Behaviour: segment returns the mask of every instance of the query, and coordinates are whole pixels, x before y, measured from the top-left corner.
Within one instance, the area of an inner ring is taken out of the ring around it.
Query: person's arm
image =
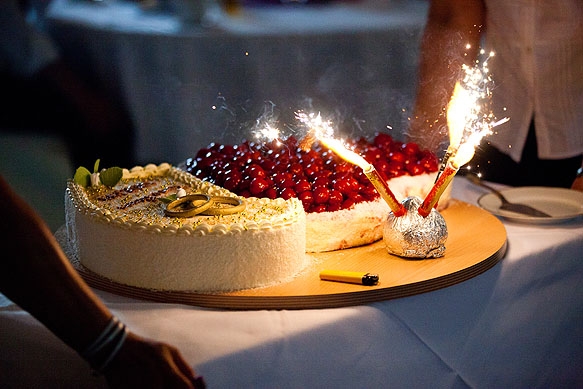
[[[30,313],[65,343],[81,354],[95,341],[108,325],[113,315],[84,282],[68,261],[58,243],[42,220],[28,204],[14,192],[7,182],[0,175],[0,242],[5,254],[0,261],[0,291],[11,300]],[[195,380],[194,373],[175,348],[168,345],[143,339],[130,332],[124,342],[118,342],[122,346],[104,372],[110,386],[129,387],[182,387],[186,388],[199,387],[205,383]],[[105,361],[116,344],[110,343],[102,351],[95,354],[98,362]]]
[[[462,64],[472,65],[475,61],[479,50],[481,33],[485,28],[485,6],[482,0],[433,0],[430,5],[426,27],[422,36],[417,90],[414,109],[409,128],[408,138],[426,148],[436,151],[447,141],[446,108],[453,91],[456,82],[461,79]]]

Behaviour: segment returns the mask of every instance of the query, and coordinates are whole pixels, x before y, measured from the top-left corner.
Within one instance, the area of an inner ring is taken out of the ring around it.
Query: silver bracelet
[[[115,334],[114,328],[119,325],[119,320],[113,315],[105,328],[92,344],[89,346],[82,352],[79,354],[85,359],[90,359],[96,353],[106,345],[111,339],[108,338],[111,336],[112,330]]]
[[[112,317],[105,328],[93,343],[83,351],[79,353],[98,373],[104,370],[117,354],[123,345],[127,336],[127,328],[117,317],[113,316]],[[114,341],[115,343],[112,350],[100,364],[96,359],[96,355],[103,349],[112,345]]]
[[[122,330],[120,338],[117,342],[114,348],[109,355],[101,365],[94,369],[98,372],[100,372],[104,371],[109,364],[115,357],[118,353],[125,342],[127,335],[127,330],[126,326],[122,323]]]

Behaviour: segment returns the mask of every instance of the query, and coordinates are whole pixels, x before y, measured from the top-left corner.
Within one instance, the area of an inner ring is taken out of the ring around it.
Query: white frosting
[[[190,193],[205,193],[211,195],[238,197],[225,189],[200,180],[167,164],[132,168],[125,171],[121,182],[112,189],[104,187],[85,189],[70,181],[65,195],[66,222],[69,245],[81,263],[91,271],[123,284],[157,290],[194,291],[212,293],[266,286],[291,279],[308,265],[308,257],[305,253],[305,215],[301,202],[296,200],[244,198],[246,209],[238,214],[218,216],[196,216],[189,218],[171,218],[164,215],[165,204],[159,198],[175,193],[181,188]]]
[[[321,252],[330,251],[369,244],[381,239],[383,235],[383,224],[390,212],[390,208],[384,200],[380,198],[374,201],[358,203],[352,208],[333,212],[315,213],[307,214],[307,223],[306,229],[307,233],[306,248],[307,252]],[[413,176],[400,176],[390,180],[386,183],[397,199],[401,201],[410,196],[416,196],[423,199],[433,186],[436,177],[436,173]],[[442,195],[438,205],[438,209],[444,209],[449,201],[451,190],[451,184]]]

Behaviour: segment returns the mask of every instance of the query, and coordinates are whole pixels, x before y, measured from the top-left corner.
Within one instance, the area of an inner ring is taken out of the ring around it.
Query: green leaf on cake
[[[115,186],[121,179],[123,175],[123,169],[118,167],[113,167],[105,169],[100,172],[98,171],[100,162],[100,159],[97,159],[94,165],[94,173],[92,174],[98,173],[99,175],[99,182],[104,185],[111,187]],[[92,173],[85,167],[81,166],[76,171],[74,177],[74,182],[81,186],[86,187],[91,186],[91,179]]]
[[[171,202],[176,200],[177,199],[177,195],[175,194],[171,194],[171,195],[164,197],[162,197],[158,198],[164,203],[171,203]]]
[[[111,167],[100,172],[100,179],[102,184],[106,186],[111,187],[115,186],[123,176],[123,170],[118,167]]]
[[[77,169],[74,176],[74,182],[81,186],[86,187],[90,186],[90,178],[91,174],[89,170],[82,166],[78,168]]]

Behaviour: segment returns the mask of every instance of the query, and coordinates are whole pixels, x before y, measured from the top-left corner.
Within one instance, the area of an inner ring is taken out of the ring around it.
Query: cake
[[[310,261],[305,252],[305,213],[301,202],[296,198],[242,198],[222,187],[201,180],[166,163],[124,170],[120,181],[109,186],[94,180],[92,185],[83,185],[73,180],[68,181],[65,197],[67,242],[70,250],[85,269],[118,283],[152,290],[191,291],[203,293],[223,292],[267,286],[290,280],[302,271]],[[181,209],[180,199],[186,195],[194,197],[190,207],[206,205],[206,197],[220,200],[204,213],[178,218],[172,211]],[[234,206],[228,203],[241,204],[232,212],[227,211]],[[227,212],[208,212],[223,208]]]
[[[236,145],[226,145],[215,143],[199,150],[194,157],[187,160],[179,167],[201,179],[222,186],[243,197],[298,198],[302,203],[306,212],[306,252],[324,252],[360,246],[377,241],[383,237],[383,224],[390,212],[389,207],[360,168],[343,160],[327,148],[315,143],[307,150],[292,136],[283,142],[257,143],[246,141]],[[431,190],[437,174],[439,162],[436,156],[429,151],[420,149],[417,144],[397,142],[387,133],[377,133],[372,141],[363,138],[347,141],[349,147],[372,164],[386,182],[399,201],[412,196],[423,198]],[[449,190],[441,196],[439,210],[446,207],[449,201]]]

